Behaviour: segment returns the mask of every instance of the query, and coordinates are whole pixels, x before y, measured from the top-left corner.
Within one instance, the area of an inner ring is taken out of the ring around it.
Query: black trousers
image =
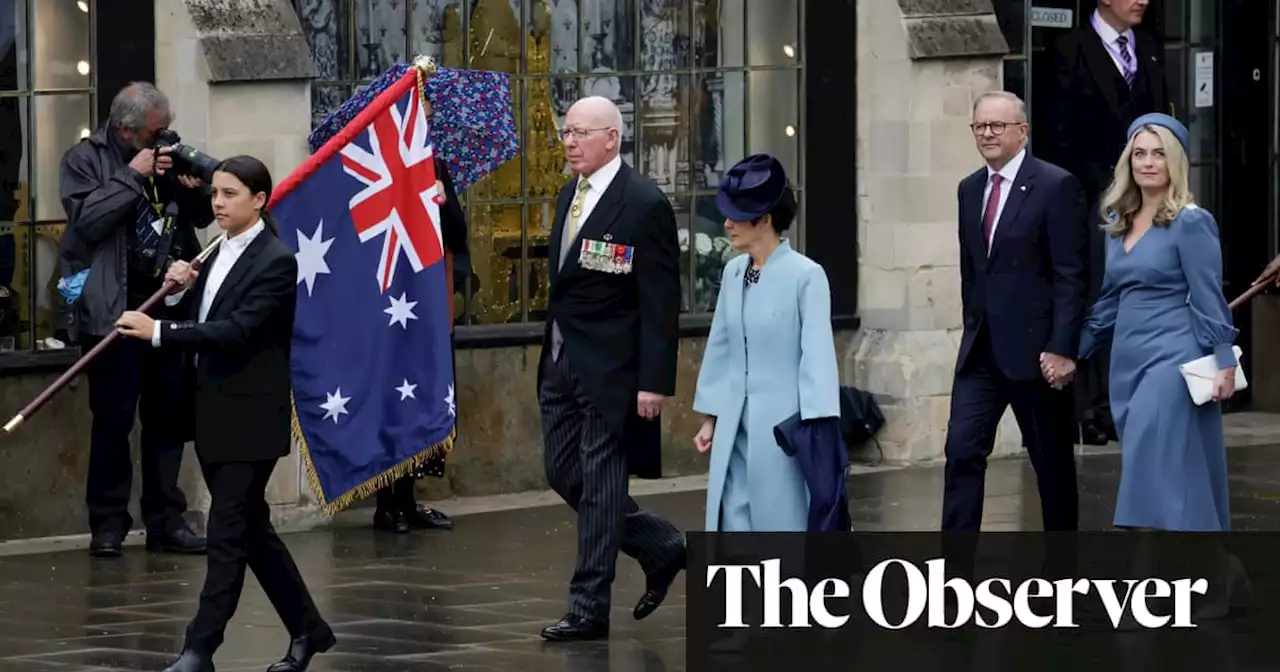
[[[683,551],[683,535],[665,519],[642,509],[628,494],[628,471],[625,449],[584,393],[568,366],[569,354],[562,350],[558,361],[549,354],[544,359],[539,398],[544,435],[546,476],[552,489],[577,512],[578,543],[576,563],[570,586],[569,613],[603,623],[609,620],[612,584],[619,550],[637,560],[647,576],[672,564]]]
[[[415,489],[416,478],[412,475],[399,478],[390,485],[379,489],[376,496],[376,506],[378,510],[410,512],[416,508]]]
[[[201,465],[211,496],[207,541],[207,572],[197,613],[186,631],[186,647],[212,655],[223,641],[226,626],[236,611],[245,579],[246,567],[254,573],[292,638],[307,636],[318,638],[327,634],[328,626],[322,618],[288,550],[271,525],[269,506],[265,499],[265,490],[277,459]]]
[[[155,348],[145,341],[123,338],[112,343],[88,367],[87,373],[92,417],[90,460],[87,479],[86,500],[91,531],[125,534],[132,528],[133,521],[128,509],[131,494],[133,471],[130,436],[136,417],[141,421],[141,514],[149,534],[164,535],[186,524],[182,517],[187,508],[187,501],[178,484],[183,448],[176,420],[180,415],[181,351]],[[83,336],[80,341],[86,351],[101,341],[99,337]]]
[[[982,517],[987,461],[993,449],[998,424],[1006,409],[1012,407],[1037,478],[1044,531],[1072,531],[1078,528],[1078,497],[1074,451],[1076,433],[1071,389],[1055,390],[1042,378],[1025,381],[1010,380],[1003,375],[994,359],[985,325],[977,335],[964,369],[955,376],[945,449],[946,460],[942,527],[944,531],[979,531]]]

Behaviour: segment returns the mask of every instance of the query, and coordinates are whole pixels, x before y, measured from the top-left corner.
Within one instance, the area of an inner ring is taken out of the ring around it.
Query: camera
[[[169,147],[173,162],[172,175],[190,175],[201,179],[207,184],[211,183],[214,169],[220,161],[188,145],[182,143],[179,135],[171,129],[162,129],[156,133],[155,149]]]

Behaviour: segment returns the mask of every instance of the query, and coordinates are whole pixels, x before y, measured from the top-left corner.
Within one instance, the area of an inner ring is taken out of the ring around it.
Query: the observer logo
[[[1075,628],[1076,595],[1098,600],[1114,627],[1131,620],[1143,628],[1196,628],[1191,619],[1192,594],[1204,595],[1208,589],[1208,579],[1063,579],[1052,581],[1034,578],[1015,584],[1007,578],[989,578],[973,586],[962,578],[946,578],[944,559],[927,560],[924,571],[906,560],[890,559],[878,563],[867,575],[862,585],[860,600],[864,614],[879,627],[896,630],[917,625],[923,617],[930,628],[957,628],[973,624],[985,628],[1003,628],[1015,620],[1026,628]],[[725,619],[718,628],[744,628],[744,589],[760,589],[763,600],[763,619],[759,626],[766,628],[841,628],[852,619],[850,613],[832,614],[827,600],[851,598],[851,586],[840,578],[825,578],[810,588],[799,578],[780,578],[780,559],[769,559],[754,565],[708,565],[706,586],[712,587],[719,576],[725,581]],[[886,615],[884,585],[889,572],[898,572],[907,585],[905,613],[892,617]],[[1172,615],[1153,615],[1148,600],[1173,601]],[[784,625],[780,614],[783,590],[791,592],[791,619]],[[946,614],[948,594],[956,610]]]

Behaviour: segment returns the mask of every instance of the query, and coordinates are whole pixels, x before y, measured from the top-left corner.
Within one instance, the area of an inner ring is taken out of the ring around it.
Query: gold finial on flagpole
[[[417,69],[425,78],[429,78],[435,75],[437,71],[437,65],[434,57],[423,55],[418,55],[413,62],[413,67]]]

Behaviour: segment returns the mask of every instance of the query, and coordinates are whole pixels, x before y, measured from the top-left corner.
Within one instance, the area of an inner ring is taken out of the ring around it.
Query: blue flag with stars
[[[300,274],[292,353],[295,440],[301,447],[311,486],[326,513],[333,514],[452,448],[456,413],[449,308],[439,205],[444,193],[435,171],[427,107],[418,74],[410,69],[278,186],[269,209],[279,224],[280,238],[295,249]]]

